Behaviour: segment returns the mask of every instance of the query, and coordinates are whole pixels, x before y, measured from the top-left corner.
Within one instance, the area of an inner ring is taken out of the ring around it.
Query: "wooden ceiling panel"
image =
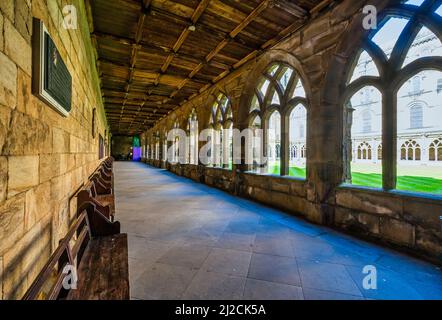
[[[152,0],[152,6],[160,9],[164,11],[173,13],[184,18],[190,19],[199,3],[199,0],[183,1],[184,0],[179,1],[157,0]]]
[[[92,2],[94,10],[92,11],[93,15],[94,27],[102,31],[125,37],[130,37],[136,29],[136,26],[139,14],[141,8],[139,2],[134,0],[93,0]]]

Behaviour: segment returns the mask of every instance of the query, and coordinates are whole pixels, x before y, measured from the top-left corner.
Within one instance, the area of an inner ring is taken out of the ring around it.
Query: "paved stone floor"
[[[390,250],[362,241],[323,227],[312,225],[300,219],[244,199],[237,198],[218,190],[140,163],[115,162],[115,182],[117,217],[121,222],[123,232],[129,233],[129,258],[131,297],[135,299],[442,299],[442,271],[435,266]],[[377,268],[377,290],[367,290],[363,289],[363,268],[368,264]]]

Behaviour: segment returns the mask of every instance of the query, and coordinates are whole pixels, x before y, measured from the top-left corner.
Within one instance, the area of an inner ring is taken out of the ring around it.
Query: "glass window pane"
[[[400,35],[407,24],[409,20],[402,18],[394,17],[389,19],[375,35],[371,40],[385,53],[388,58],[391,56],[392,51],[395,46]]]
[[[259,87],[258,89],[261,93],[263,97],[265,97],[267,93],[270,83],[270,81],[266,79],[265,79]]]
[[[403,67],[420,58],[432,56],[442,56],[442,43],[436,35],[427,28],[423,27],[417,35],[412,44],[404,62]]]
[[[256,110],[257,111],[261,110],[260,109],[259,101],[257,96],[255,94],[252,99],[250,110],[250,113]]]
[[[351,144],[347,147],[348,153],[352,155],[350,164],[351,178],[351,183],[355,185],[380,188],[382,187],[382,156],[378,153],[383,151],[381,146],[382,136],[382,96],[378,89],[372,86],[368,86],[363,88],[354,94],[349,101],[349,105],[352,122],[351,129],[351,139],[346,140]]]
[[[280,99],[278,94],[276,90],[273,90],[273,95],[272,99],[271,104],[275,104],[280,105]]]
[[[224,110],[225,110],[227,106],[229,101],[227,97],[223,95],[221,99],[220,100],[220,106],[224,112]]]
[[[397,94],[397,149],[400,150],[397,162],[397,189],[402,190],[418,192],[423,192],[435,194],[442,194],[442,161],[435,161],[436,152],[436,144],[433,144],[438,138],[442,129],[442,93],[437,90],[438,79],[442,79],[442,72],[431,70],[418,73],[412,77],[402,85]]]
[[[307,112],[305,108],[302,104],[298,104],[292,111],[290,115],[289,130],[289,140],[290,138],[289,147],[289,157],[290,161],[289,166],[289,176],[297,177],[304,179],[306,178],[306,142]]]
[[[350,82],[351,83],[360,78],[364,76],[372,76],[379,77],[379,72],[376,65],[371,57],[365,50],[361,52],[359,56],[358,61],[353,71],[353,73]]]
[[[272,65],[269,69],[267,73],[273,77],[274,75],[275,77],[275,75],[279,69],[280,66],[278,65]]]
[[[292,76],[293,72],[294,71],[290,68],[286,68],[280,78],[279,81],[280,84],[283,89],[284,93],[285,92],[288,86],[288,84]]]
[[[292,98],[299,97],[305,98],[306,96],[305,90],[301,81],[302,80],[298,80],[298,81],[295,87],[294,93],[292,97]]]
[[[280,115],[278,111],[274,111],[271,115],[269,119],[267,135],[267,172],[271,174],[280,175],[280,161],[281,160],[280,156],[281,136],[281,119]]]

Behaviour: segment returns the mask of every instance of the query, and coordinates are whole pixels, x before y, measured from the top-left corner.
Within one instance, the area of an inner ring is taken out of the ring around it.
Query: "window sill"
[[[306,183],[307,181],[307,179],[300,178],[296,177],[288,176],[282,176],[273,174],[265,173],[259,173],[251,171],[245,171],[244,174],[257,176],[268,177],[278,179],[288,180],[290,181],[302,183]]]
[[[218,167],[209,166],[205,166],[205,168],[209,169],[220,170],[228,172],[232,172],[233,170],[228,168]]]
[[[401,198],[405,198],[420,201],[418,200],[429,202],[435,202],[439,204],[442,200],[442,195],[429,194],[425,193],[416,192],[399,190],[393,189],[395,190],[384,190],[380,188],[375,188],[371,187],[359,186],[345,183],[338,186],[337,190],[350,190],[358,192],[362,192],[371,193],[376,195],[380,195],[391,196]]]

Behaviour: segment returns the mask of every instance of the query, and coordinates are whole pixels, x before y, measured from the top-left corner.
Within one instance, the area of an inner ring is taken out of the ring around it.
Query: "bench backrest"
[[[64,288],[63,282],[65,281],[68,271],[72,276],[72,269],[64,269],[68,266],[72,266],[76,271],[76,267],[80,262],[84,252],[91,238],[91,232],[88,218],[87,209],[78,212],[82,212],[75,218],[73,223],[66,236],[60,241],[59,245],[24,296],[23,300],[36,300],[38,299],[53,300],[61,299],[67,296],[69,289]]]
[[[108,161],[109,158],[100,163],[100,164],[88,178],[89,181],[95,174],[100,173],[100,174],[102,173],[106,175],[107,175],[111,174],[113,161]]]

